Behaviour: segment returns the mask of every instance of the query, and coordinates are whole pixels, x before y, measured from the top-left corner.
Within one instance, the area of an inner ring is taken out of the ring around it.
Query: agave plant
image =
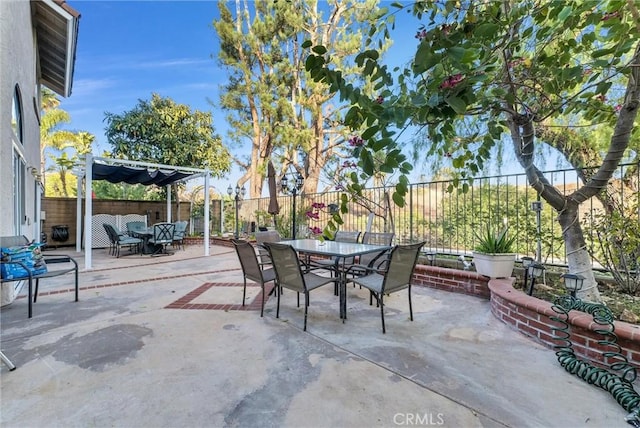
[[[489,254],[496,254],[513,253],[513,247],[517,236],[508,236],[508,228],[505,227],[499,232],[494,231],[489,225],[482,230],[482,234],[475,233],[476,239],[478,240],[478,244],[475,249],[476,251]]]

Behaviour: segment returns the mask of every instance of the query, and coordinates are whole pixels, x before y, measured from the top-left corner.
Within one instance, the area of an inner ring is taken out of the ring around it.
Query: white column
[[[40,179],[36,179],[35,182],[35,225],[34,229],[35,234],[33,238],[37,242],[41,242],[42,223],[41,214],[41,207],[42,189],[42,185]]]
[[[93,157],[91,153],[86,154],[85,179],[85,190],[84,194],[85,200],[84,228],[85,232],[84,234],[85,242],[84,248],[85,260],[85,270],[92,270],[92,175]]]
[[[210,181],[209,170],[206,168],[204,178],[204,193],[205,191],[204,200],[204,255],[209,257],[210,253],[210,246],[209,242],[210,232],[210,210],[209,208],[210,204],[209,191]]]
[[[167,200],[166,198],[167,204],[167,222],[172,222],[171,203],[171,185],[166,185],[167,191]]]
[[[82,183],[82,175],[81,171],[77,171],[77,188],[76,211],[76,252],[82,252],[82,198],[83,194]]]

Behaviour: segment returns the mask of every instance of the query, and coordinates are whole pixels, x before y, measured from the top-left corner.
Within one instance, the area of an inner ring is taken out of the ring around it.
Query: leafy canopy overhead
[[[412,4],[411,10],[421,23],[417,29],[415,55],[412,65],[395,77],[381,61],[376,50],[363,51],[359,57],[365,75],[371,76],[384,102],[379,103],[342,79],[340,71],[331,67],[322,46],[313,46],[307,61],[307,69],[315,79],[326,83],[352,106],[345,118],[345,123],[355,130],[363,129],[364,144],[355,151],[362,173],[352,175],[352,189],[358,191],[360,181],[374,172],[373,153],[384,150],[387,160],[379,169],[397,169],[404,175],[412,169],[399,150],[396,131],[414,124],[425,128],[429,152],[449,159],[463,178],[476,174],[490,155],[491,148],[516,126],[543,124],[559,117],[572,117],[587,121],[592,125],[615,126],[624,102],[624,90],[614,85],[615,80],[627,79],[633,69],[628,66],[639,37],[637,9],[625,0],[603,2],[581,1],[422,1]],[[390,34],[388,26],[394,26],[395,16],[391,14],[370,30],[370,35]],[[401,176],[394,195],[396,203],[402,204],[407,190],[406,179]],[[522,141],[513,141],[516,154],[522,155]],[[399,3],[393,3],[399,11],[409,8]]]
[[[186,105],[176,103],[168,97],[164,98],[157,94],[153,94],[150,101],[140,100],[132,110],[120,114],[106,113],[105,120],[108,124],[106,134],[108,141],[113,147],[112,155],[129,159],[170,165],[200,168],[208,168],[215,175],[221,175],[230,169],[230,154],[217,135],[212,124],[211,112],[193,111]]]

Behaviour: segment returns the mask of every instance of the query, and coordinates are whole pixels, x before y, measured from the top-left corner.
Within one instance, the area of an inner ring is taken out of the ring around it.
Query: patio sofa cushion
[[[62,254],[49,255],[42,253],[41,255],[43,263],[47,264],[47,270],[38,273],[23,260],[10,260],[0,259],[0,270],[6,270],[5,265],[19,265],[22,269],[22,275],[18,275],[5,278],[0,278],[0,283],[23,281],[28,281],[28,317],[32,318],[32,303],[36,302],[39,284],[40,279],[55,277],[67,274],[73,272],[75,277],[75,301],[78,301],[79,288],[78,285],[78,264],[72,257]],[[24,247],[37,244],[30,244],[27,238],[23,236],[0,236],[0,247],[6,248],[13,247]],[[51,264],[65,264],[65,267],[53,270],[51,268]],[[35,295],[33,292],[33,283],[35,279]]]

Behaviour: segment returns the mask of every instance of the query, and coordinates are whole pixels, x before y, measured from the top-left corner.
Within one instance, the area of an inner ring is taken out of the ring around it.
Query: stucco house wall
[[[29,1],[1,1],[0,6],[0,60],[1,68],[0,93],[0,236],[22,234],[31,239],[35,237],[36,179],[27,170],[32,166],[39,169],[40,156],[39,151],[40,139],[38,113],[34,104],[38,91],[35,47],[30,5]],[[25,170],[25,218],[15,219],[14,200],[14,153],[23,161]],[[17,84],[22,102],[23,142],[19,141],[11,126],[13,95]]]
[[[0,236],[24,235],[29,239],[40,239],[40,200],[41,196],[40,171],[40,85],[44,84],[62,97],[70,96],[75,60],[79,14],[63,0],[15,0],[11,1],[0,1]],[[15,88],[19,92],[22,139],[14,130],[12,123]]]

